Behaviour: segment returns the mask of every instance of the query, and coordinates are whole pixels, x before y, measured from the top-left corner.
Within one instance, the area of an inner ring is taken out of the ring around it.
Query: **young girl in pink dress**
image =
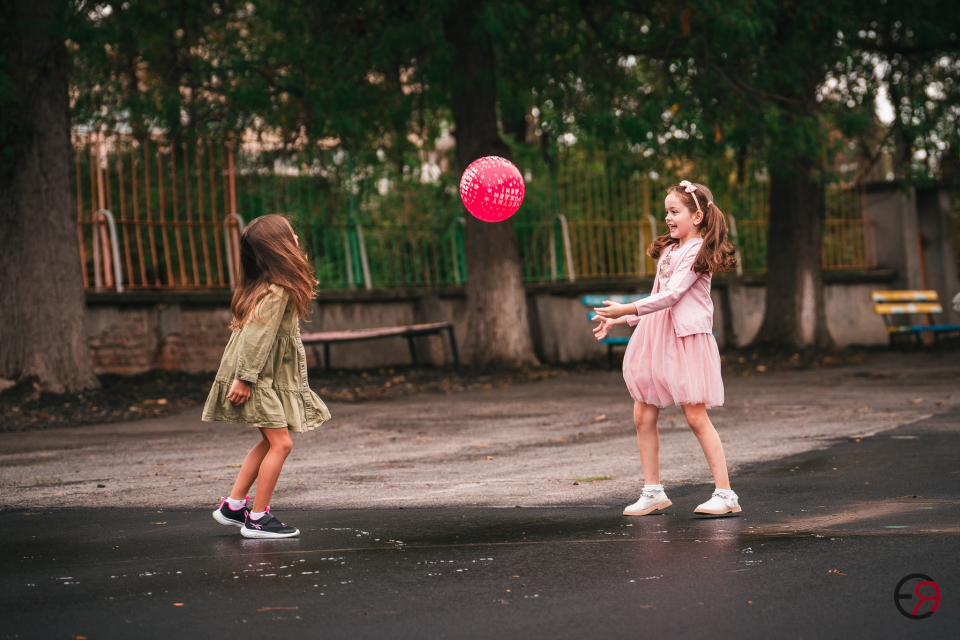
[[[602,340],[614,324],[638,325],[629,342],[623,364],[624,379],[635,402],[634,415],[644,480],[644,486],[639,500],[624,509],[624,515],[644,515],[671,506],[660,481],[657,419],[661,408],[680,404],[687,421],[700,443],[717,486],[711,498],[696,508],[695,513],[718,515],[741,512],[738,497],[730,487],[724,452],[720,439],[707,414],[707,408],[723,405],[724,391],[720,371],[720,356],[712,330],[714,308],[710,292],[713,271],[726,271],[736,266],[733,248],[728,242],[725,218],[714,203],[711,192],[703,185],[683,181],[669,189],[665,201],[667,234],[659,237],[648,247],[647,254],[658,261],[652,295],[629,305],[604,300],[604,307],[595,309],[599,324],[593,331]]]

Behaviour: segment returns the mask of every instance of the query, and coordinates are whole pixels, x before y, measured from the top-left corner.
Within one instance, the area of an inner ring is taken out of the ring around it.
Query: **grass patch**
[[[576,481],[580,483],[591,482],[596,482],[612,480],[615,478],[607,476],[590,476],[592,477],[580,478],[576,478]]]

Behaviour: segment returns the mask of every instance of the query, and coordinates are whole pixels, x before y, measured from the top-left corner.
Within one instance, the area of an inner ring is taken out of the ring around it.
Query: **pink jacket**
[[[694,262],[703,240],[698,238],[690,241],[680,248],[674,245],[662,253],[658,261],[655,281],[651,295],[634,303],[637,310],[637,315],[628,316],[628,324],[633,326],[640,322],[640,317],[667,308],[671,308],[672,321],[678,338],[700,333],[712,333],[714,308],[711,296],[711,274],[697,274],[693,269]],[[667,254],[671,256],[672,273],[665,286],[661,288],[660,267]]]

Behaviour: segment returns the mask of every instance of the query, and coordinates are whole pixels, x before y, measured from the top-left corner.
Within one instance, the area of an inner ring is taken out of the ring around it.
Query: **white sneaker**
[[[625,508],[622,515],[629,516],[641,516],[646,515],[656,510],[665,509],[673,504],[667,497],[663,490],[655,492],[643,491],[639,500]]]
[[[714,515],[721,515],[729,513],[737,513],[741,512],[741,508],[738,503],[738,497],[734,492],[717,490],[713,494],[710,500],[700,505],[695,509],[695,513]]]

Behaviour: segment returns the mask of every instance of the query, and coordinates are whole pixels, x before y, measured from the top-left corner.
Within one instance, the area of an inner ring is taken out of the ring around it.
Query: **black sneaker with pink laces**
[[[214,510],[212,514],[214,519],[221,524],[243,527],[244,523],[249,512],[249,496],[245,497],[243,506],[235,510],[231,508],[226,498],[222,496],[220,505],[218,509]]]
[[[263,516],[259,519],[253,519],[248,512],[245,523],[240,531],[243,537],[257,539],[270,539],[289,538],[299,536],[300,532],[294,527],[286,525],[275,518],[270,512],[268,506]]]

